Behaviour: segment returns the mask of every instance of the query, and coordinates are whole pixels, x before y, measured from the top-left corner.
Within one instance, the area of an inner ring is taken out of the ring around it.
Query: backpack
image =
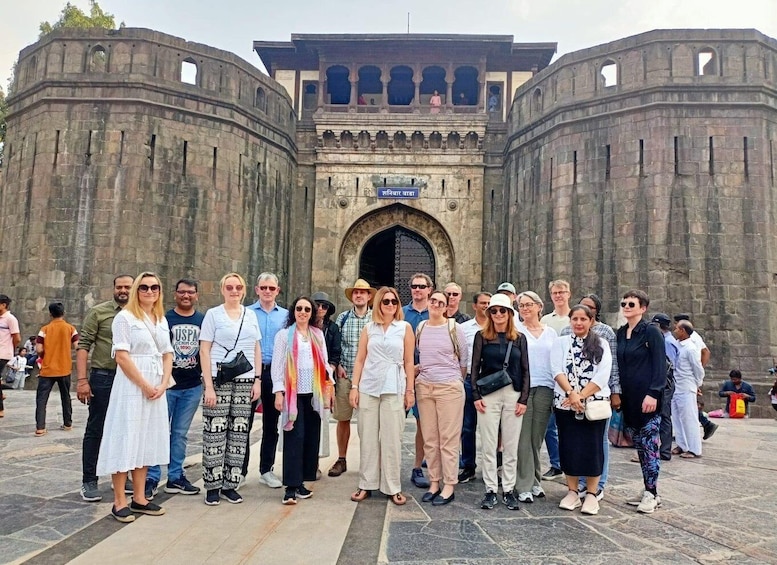
[[[343,329],[345,324],[350,316],[353,310],[349,309],[345,314],[342,319],[339,325],[339,327],[341,331],[341,333]]]
[[[459,361],[461,358],[458,340],[456,333],[456,321],[452,318],[448,318],[447,323],[449,336],[451,340],[456,357]],[[421,334],[426,324],[427,320],[423,320],[418,324],[416,335],[416,349],[418,349]]]

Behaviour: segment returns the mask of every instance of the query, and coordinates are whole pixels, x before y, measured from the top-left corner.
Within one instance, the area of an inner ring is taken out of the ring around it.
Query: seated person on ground
[[[722,384],[718,394],[722,398],[726,398],[726,405],[724,411],[724,415],[728,417],[730,405],[730,398],[732,394],[737,393],[743,394],[746,406],[746,411],[749,416],[749,404],[756,401],[756,396],[753,387],[748,383],[742,380],[742,376],[740,370],[734,369],[729,374],[730,380],[726,381]]]

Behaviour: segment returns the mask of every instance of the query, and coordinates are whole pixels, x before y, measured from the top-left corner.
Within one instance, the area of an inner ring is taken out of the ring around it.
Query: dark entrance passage
[[[425,239],[416,233],[398,226],[383,231],[370,238],[362,252],[359,264],[359,276],[369,282],[376,288],[383,286],[392,286],[398,289],[403,306],[411,300],[410,290],[408,283],[411,276],[417,272],[424,272],[435,280],[435,260],[431,247]]]

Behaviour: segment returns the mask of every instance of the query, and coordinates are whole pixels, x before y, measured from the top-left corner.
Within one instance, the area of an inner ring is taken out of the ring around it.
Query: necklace
[[[304,332],[304,333],[298,329],[297,332],[299,336],[300,339],[304,342],[308,342],[309,340],[309,332]]]

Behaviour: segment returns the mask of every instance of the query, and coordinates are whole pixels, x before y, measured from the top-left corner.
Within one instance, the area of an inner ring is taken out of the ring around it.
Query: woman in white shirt
[[[394,288],[382,287],[376,294],[371,322],[364,327],[360,336],[349,399],[352,407],[359,410],[357,425],[360,441],[360,453],[359,488],[351,496],[351,500],[359,502],[370,496],[372,491],[378,489],[389,497],[395,505],[404,505],[407,499],[401,492],[400,468],[401,464],[401,445],[406,413],[414,404],[414,334],[411,326],[403,320],[403,314],[398,292]]]
[[[609,401],[609,382],[612,360],[612,356],[608,343],[590,330],[596,318],[588,307],[579,304],[570,309],[570,323],[572,335],[559,337],[554,344],[551,357],[551,365],[556,383],[554,391],[554,410],[558,427],[560,460],[569,491],[559,504],[562,509],[573,510],[581,506],[578,490],[578,481],[581,476],[586,478],[587,493],[581,509],[582,513],[593,515],[599,512],[599,504],[596,497],[597,485],[604,466],[604,451],[602,438],[608,419],[588,420],[584,415],[586,402],[595,399]]]

